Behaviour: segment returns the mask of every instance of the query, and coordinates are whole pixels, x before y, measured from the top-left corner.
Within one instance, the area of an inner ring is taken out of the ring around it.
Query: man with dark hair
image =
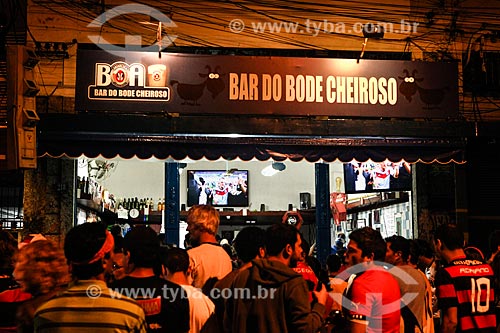
[[[349,240],[346,253],[346,263],[349,268],[341,274],[352,272],[357,275],[349,280],[346,296],[349,300],[348,304],[343,304],[347,310],[346,314],[350,323],[350,332],[354,333],[369,332],[399,333],[400,327],[400,296],[399,285],[393,276],[381,265],[386,253],[386,243],[379,232],[369,227],[353,230],[349,235]]]
[[[400,266],[404,265],[408,262],[410,253],[410,241],[402,236],[396,235],[385,238],[386,245],[387,245],[385,258],[387,262],[395,266]]]
[[[233,292],[245,292],[239,297],[227,298],[224,320],[224,328],[225,332],[242,333],[295,332],[315,332],[321,327],[324,308],[328,295],[324,286],[320,292],[313,292],[318,301],[312,307],[308,299],[308,291],[306,283],[302,276],[290,269],[295,266],[302,252],[300,236],[296,228],[290,225],[280,223],[273,225],[266,230],[265,237],[265,243],[268,257],[264,259],[257,259],[252,261],[252,266],[241,271],[233,281],[231,288]]]
[[[209,295],[214,303],[216,308],[216,314],[219,327],[223,328],[223,320],[225,304],[225,299],[219,296],[230,288],[235,277],[243,270],[247,269],[252,266],[252,260],[262,258],[265,256],[265,231],[258,227],[250,226],[242,229],[237,235],[233,243],[238,259],[241,264],[239,268],[229,273],[222,279],[216,282],[213,288]]]
[[[174,247],[166,251],[166,256],[163,260],[163,264],[166,271],[166,279],[171,282],[179,285],[184,289],[182,295],[189,303],[189,308],[190,328],[189,333],[198,333],[202,331],[206,331],[211,332],[213,327],[209,325],[215,325],[215,307],[213,303],[207,296],[203,294],[201,290],[190,285],[189,282],[191,272],[189,256],[186,250]]]
[[[265,231],[259,227],[251,226],[242,229],[237,235],[233,243],[238,259],[241,263],[239,269],[232,271],[214,285],[214,288],[221,290],[225,288],[229,288],[234,278],[239,272],[252,266],[252,260],[262,258],[265,256]]]
[[[430,242],[426,240],[421,239],[412,240],[416,249],[413,255],[417,257],[416,264],[417,269],[423,272],[430,284],[434,287],[434,282],[437,269],[440,267],[439,260],[436,259],[436,255],[434,245]],[[437,310],[435,303],[436,299],[435,294],[435,288],[433,288],[433,302],[434,300],[433,311],[436,312]],[[416,261],[412,259],[412,263]]]
[[[490,332],[496,332],[496,321],[494,301],[495,294],[493,286],[493,270],[489,265],[477,260],[467,259],[463,249],[464,243],[464,236],[457,226],[452,224],[443,224],[437,228],[434,238],[434,245],[441,258],[445,263],[445,267],[437,271],[435,282],[438,305],[441,310],[442,320],[442,332],[479,332],[483,333]]]
[[[263,258],[265,254],[265,230],[258,227],[253,226],[249,226],[244,228],[240,230],[233,242],[233,246],[237,254],[238,259],[241,261],[242,265],[249,263],[254,259],[258,258]]]
[[[432,318],[432,300],[430,296],[427,292],[427,280],[424,274],[409,264],[411,244],[410,240],[398,235],[394,235],[386,238],[387,247],[385,261],[394,266],[389,271],[396,279],[399,285],[401,296],[401,315],[403,320],[405,333],[414,333],[418,331],[426,333],[434,332]]]
[[[326,260],[326,264],[329,281],[329,283],[331,290],[330,294],[333,300],[332,311],[337,311],[339,314],[342,309],[342,296],[347,286],[347,282],[336,276],[341,272],[343,264],[343,260],[339,255],[335,254],[329,254]]]
[[[64,252],[70,266],[70,270],[75,280],[74,284],[66,291],[51,299],[36,310],[34,320],[35,332],[68,332],[72,331],[81,332],[101,331],[126,332],[146,332],[146,325],[144,311],[135,301],[129,298],[112,292],[106,285],[104,281],[104,275],[106,259],[113,249],[114,244],[113,237],[104,224],[96,223],[85,223],[72,228],[65,237]]]
[[[135,298],[139,305],[144,309],[149,332],[189,332],[189,304],[187,299],[180,297],[182,290],[179,285],[165,280],[159,277],[161,271],[160,250],[160,243],[155,231],[149,227],[141,226],[136,226],[125,235],[123,246],[128,274],[127,276],[114,282],[111,287],[117,292],[127,294]]]

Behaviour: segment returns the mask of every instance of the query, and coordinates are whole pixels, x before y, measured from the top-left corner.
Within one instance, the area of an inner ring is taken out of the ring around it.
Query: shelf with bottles
[[[128,216],[127,218],[123,218],[118,217],[118,224],[126,224],[124,223],[132,224],[136,224],[157,225],[161,225],[163,220],[162,215],[162,211],[154,211],[145,216],[143,212],[140,212],[138,216],[136,217],[132,217]]]
[[[116,207],[119,209],[123,209],[130,210],[134,209],[141,210],[147,210],[148,212],[159,211],[164,210],[164,199],[160,198],[157,203],[151,198],[142,198],[140,199],[137,197],[134,198],[130,197],[128,198],[118,198],[116,201]]]
[[[116,224],[114,223],[123,224],[127,223],[130,224],[162,224],[162,211],[156,211],[146,212],[146,216],[144,210],[138,211],[137,215],[130,216],[129,211],[125,211],[125,215],[119,215],[120,211],[115,212],[105,208],[104,209],[102,205],[96,204],[94,200],[84,199],[77,199],[77,207],[86,211],[89,211],[95,214],[99,219],[105,223],[110,224]]]
[[[122,220],[127,220],[131,223],[138,224],[138,223],[145,224],[162,224],[162,212],[164,208],[164,200],[159,199],[156,205],[152,198],[143,198],[139,199],[136,197],[134,198],[128,198],[118,199],[116,203],[118,218]]]
[[[96,203],[94,200],[88,199],[83,199],[81,198],[76,200],[77,207],[85,211],[90,212],[96,215],[102,221],[106,223],[113,223],[113,221],[117,220],[117,214],[114,212],[106,208],[101,204]]]
[[[113,194],[110,194],[108,190],[104,188],[101,184],[91,177],[78,177],[77,179],[76,196],[77,200],[82,200],[80,203],[89,207],[93,207],[98,206],[97,210],[108,210],[114,212],[116,207],[116,203]]]

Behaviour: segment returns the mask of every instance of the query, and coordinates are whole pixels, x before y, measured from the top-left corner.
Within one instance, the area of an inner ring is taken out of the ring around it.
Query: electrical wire
[[[340,23],[390,23],[396,25],[401,23],[401,19],[413,24],[418,24],[416,30],[408,33],[386,33],[386,38],[372,42],[378,44],[378,49],[388,49],[392,50],[400,44],[404,53],[410,53],[417,49],[424,57],[435,61],[444,60],[462,60],[462,54],[469,54],[476,38],[500,30],[500,23],[495,23],[500,9],[500,2],[461,0],[450,1],[436,0],[408,0],[399,3],[391,0],[369,1],[347,0],[343,1],[261,0],[218,0],[212,1],[200,0],[180,1],[160,0],[156,1],[140,0],[136,2],[150,6],[170,16],[177,27],[168,27],[164,30],[170,35],[176,35],[175,45],[205,48],[210,47],[241,47],[258,48],[261,44],[271,48],[317,50],[331,50],[331,38],[360,41],[360,45],[363,38],[360,34],[346,31],[333,31],[323,32],[313,38],[299,31],[308,27],[305,22],[317,24],[325,22]],[[82,0],[77,1],[59,0],[32,0],[30,7],[30,14],[41,15],[48,12],[67,19],[74,23],[75,27],[65,26],[65,37],[81,33],[80,29],[105,11],[114,8],[116,2],[106,4],[102,1]],[[129,22],[137,22],[137,18],[132,15],[125,15],[111,20],[100,27],[99,35],[114,33],[142,36],[144,45],[153,45],[156,39],[156,32],[154,28]],[[295,24],[296,31],[276,33],[268,30],[258,33],[251,26],[252,21],[282,24]],[[228,28],[232,19],[243,19],[248,24],[240,34],[232,33]],[[46,23],[33,21],[30,27],[36,31],[47,30]],[[500,47],[491,42],[487,44],[488,51],[499,51]],[[32,40],[37,40],[29,27],[28,32]],[[468,113],[461,105],[461,112]],[[465,101],[465,97],[462,93],[461,101]]]

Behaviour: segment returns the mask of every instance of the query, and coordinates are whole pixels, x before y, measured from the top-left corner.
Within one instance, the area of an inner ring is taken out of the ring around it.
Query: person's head
[[[410,248],[408,260],[408,263],[413,266],[417,266],[418,264],[419,251],[419,247],[417,241],[418,240],[411,239],[409,240]]]
[[[112,275],[112,280],[119,280],[127,275],[126,266],[126,262],[123,245],[124,243],[124,238],[120,236],[115,236],[114,239],[115,245],[110,258],[110,264],[108,269]]]
[[[295,267],[301,256],[301,252],[302,252],[300,235],[297,229],[293,226],[282,223],[272,224],[266,231],[265,240],[266,249],[268,257],[279,257],[288,262],[289,267]]]
[[[23,290],[35,296],[45,294],[59,289],[66,285],[70,280],[69,271],[66,259],[62,250],[49,240],[40,240],[32,242],[24,247],[17,253],[14,274],[15,279],[19,283]]]
[[[417,264],[418,268],[422,270],[423,272],[427,268],[431,266],[434,261],[435,257],[435,252],[431,242],[428,241],[423,239],[417,239],[413,241],[416,243],[417,251],[417,256],[418,260]]]
[[[124,252],[128,260],[129,269],[140,268],[146,268],[159,269],[161,264],[159,259],[160,253],[160,244],[156,232],[149,227],[143,226],[136,226],[125,235],[123,244]],[[158,275],[159,271],[157,271]]]
[[[369,227],[365,227],[352,231],[349,235],[349,241],[345,256],[347,265],[352,266],[360,263],[377,261],[381,261],[385,260],[386,244],[384,240],[379,232]]]
[[[166,243],[166,238],[165,233],[159,233],[158,235],[157,233],[157,238],[160,244],[160,246],[164,246],[168,245]]]
[[[0,229],[0,275],[6,275],[10,276],[12,274],[14,267],[14,256],[18,249],[18,245],[16,240],[11,233],[5,230]]]
[[[189,256],[186,250],[175,247],[166,250],[166,255],[162,259],[163,265],[169,274],[173,274],[179,272],[180,272],[187,276],[189,273],[190,265],[190,261]]]
[[[195,205],[189,209],[187,217],[187,223],[188,225],[187,230],[191,237],[191,241],[198,242],[202,233],[207,233],[215,237],[216,236],[220,221],[219,212],[213,207],[209,205]]]
[[[185,234],[184,243],[184,247],[185,249],[189,249],[192,248],[192,242],[190,233],[189,232]]]
[[[407,264],[410,252],[410,241],[402,236],[394,235],[385,239],[386,243],[386,248],[385,261],[390,264],[395,265],[400,265]]]
[[[249,262],[257,257],[263,257],[265,254],[265,231],[258,227],[253,226],[249,226],[242,229],[237,235],[233,243],[236,252],[239,259],[244,263]]]
[[[457,225],[453,224],[442,224],[436,229],[434,237],[434,242],[437,252],[441,253],[444,251],[452,251],[456,250],[463,249],[464,245],[464,236],[462,232]]]
[[[109,258],[114,246],[114,241],[113,237],[104,224],[100,223],[83,223],[72,228],[66,235],[64,245],[64,252],[71,269],[72,275],[77,279],[81,280],[97,278],[102,278],[105,268],[106,262],[105,258]]]
[[[347,249],[347,248],[343,247],[345,248],[339,249],[334,253],[331,254],[335,254],[341,258],[343,264],[344,262],[345,256]]]
[[[496,253],[500,248],[500,230],[495,230],[489,237],[489,249],[491,253]]]
[[[116,224],[109,228],[109,230],[111,233],[115,238],[115,240],[117,236],[123,237],[122,232],[123,234],[122,229],[120,225],[116,225]]]
[[[467,259],[475,260],[483,262],[485,262],[485,259],[483,254],[481,250],[476,247],[472,246],[467,246],[464,250]]]
[[[326,268],[328,269],[328,273],[330,274],[334,274],[338,272],[342,266],[342,258],[335,254],[329,254],[327,258],[326,256]]]
[[[338,238],[335,240],[334,247],[335,248],[337,252],[338,251],[341,249],[345,248],[345,240],[341,238]]]
[[[309,242],[305,239],[303,235],[299,232],[300,237],[301,241],[301,248],[302,252],[300,257],[301,257],[300,261],[304,261],[305,262],[307,257],[309,256],[310,246]]]
[[[221,245],[221,246],[228,255],[231,259],[232,258],[234,257],[233,248],[226,240],[226,242],[222,244]]]

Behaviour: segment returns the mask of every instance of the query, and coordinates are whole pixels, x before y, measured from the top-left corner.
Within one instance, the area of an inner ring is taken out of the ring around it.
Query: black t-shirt
[[[129,297],[135,299],[144,310],[148,327],[148,332],[162,333],[160,332],[179,333],[189,332],[190,327],[190,315],[189,302],[184,290],[181,286],[158,277],[150,277],[140,278],[128,276],[114,282],[110,287],[113,291]]]

